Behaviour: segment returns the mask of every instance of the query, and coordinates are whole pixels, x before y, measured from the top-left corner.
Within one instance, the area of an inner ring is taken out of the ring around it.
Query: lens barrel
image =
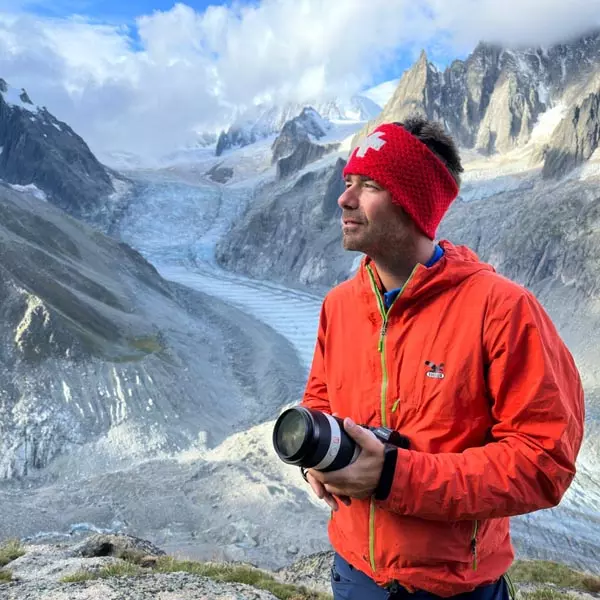
[[[300,406],[296,406],[286,410],[278,417],[273,430],[273,443],[275,450],[282,461],[288,464],[324,471],[333,471],[344,467],[355,461],[360,452],[360,447],[346,433],[343,428],[343,420],[323,412]]]

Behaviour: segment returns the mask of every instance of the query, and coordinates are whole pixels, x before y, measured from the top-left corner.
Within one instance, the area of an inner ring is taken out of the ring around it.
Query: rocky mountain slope
[[[277,165],[277,179],[285,178],[303,169],[306,165],[319,159],[338,148],[340,144],[325,144],[313,143],[313,139],[317,141],[324,137],[331,128],[331,122],[324,120],[313,108],[304,108],[300,115],[286,122],[272,145],[273,153],[272,162]]]
[[[254,201],[245,214],[233,227],[228,235],[217,245],[216,258],[221,266],[257,278],[267,278],[291,284],[320,285],[324,286],[335,280],[341,281],[348,276],[351,264],[350,254],[342,252],[339,225],[339,211],[336,200],[343,190],[343,180],[341,174],[345,161],[338,157],[333,165],[299,174],[291,178],[284,189],[276,182],[267,182],[257,190]]]
[[[563,119],[562,131],[557,131],[545,150],[546,157],[545,176],[562,175],[569,168],[588,158],[598,146],[598,113],[594,111],[595,97],[600,89],[600,33],[595,32],[575,41],[546,48],[533,48],[525,50],[510,50],[481,43],[466,60],[455,60],[443,72],[437,69],[423,52],[417,62],[403,75],[394,94],[377,118],[370,121],[353,139],[353,147],[381,122],[400,121],[413,112],[443,122],[463,148],[472,148],[485,154],[504,153],[527,144],[538,118],[550,109],[566,105],[567,111]],[[559,159],[563,154],[574,155],[574,160]]]
[[[213,446],[228,435],[273,414],[286,395],[296,394],[293,350],[281,340],[249,318],[212,299],[167,283],[137,252],[71,218],[57,208],[30,195],[0,184],[0,252],[2,256],[0,291],[0,361],[2,365],[0,388],[0,479],[19,476],[72,478],[131,464],[137,458],[147,459],[193,447]],[[290,371],[278,361],[287,354]]]
[[[57,119],[43,107],[35,105],[24,90],[18,91],[0,78],[0,179],[12,184],[23,186],[33,185],[43,192],[49,201],[76,217],[91,217],[104,210],[108,201],[125,183],[122,178],[99,163],[83,139],[79,136],[65,123]]]

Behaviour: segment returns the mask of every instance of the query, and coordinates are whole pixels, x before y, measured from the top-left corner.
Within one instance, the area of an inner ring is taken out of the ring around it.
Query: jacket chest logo
[[[433,379],[444,379],[445,376],[444,371],[444,363],[441,363],[438,365],[430,361],[425,361],[425,365],[430,369],[426,372],[426,376]]]

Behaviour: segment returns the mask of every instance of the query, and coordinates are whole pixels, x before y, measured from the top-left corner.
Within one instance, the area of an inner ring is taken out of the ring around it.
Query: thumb
[[[344,429],[355,442],[364,449],[372,449],[377,448],[380,443],[371,431],[358,425],[348,417],[344,419]]]

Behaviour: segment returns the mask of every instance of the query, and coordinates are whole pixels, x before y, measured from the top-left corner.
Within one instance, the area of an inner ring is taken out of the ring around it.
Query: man
[[[335,554],[331,580],[335,599],[373,599],[438,596],[485,600],[507,597],[505,575],[515,557],[509,530],[509,517],[557,505],[572,482],[583,433],[584,398],[579,375],[572,357],[543,308],[529,291],[497,273],[467,248],[444,241],[434,243],[437,226],[459,191],[462,168],[454,142],[438,124],[414,117],[403,123],[382,124],[354,150],[344,170],[346,188],[340,197],[344,249],[365,253],[355,277],[331,289],[323,302],[314,359],[301,405],[343,417],[346,430],[363,449],[355,462],[341,470],[325,473],[312,469],[304,474],[316,494],[332,507],[328,531]],[[409,437],[410,449],[387,447],[357,424],[389,427]]]

